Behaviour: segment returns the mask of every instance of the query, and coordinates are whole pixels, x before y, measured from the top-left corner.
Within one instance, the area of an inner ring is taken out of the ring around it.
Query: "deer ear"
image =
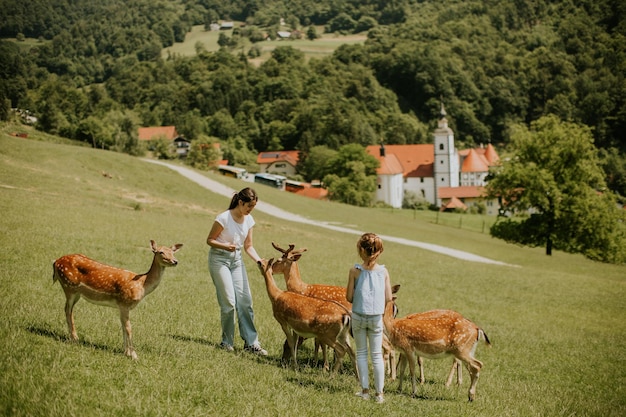
[[[156,252],[157,250],[157,246],[155,241],[154,240],[150,240],[151,248],[153,252]]]
[[[172,248],[173,252],[177,252],[179,249],[183,247],[183,244],[179,243],[180,244],[176,244],[172,246]]]

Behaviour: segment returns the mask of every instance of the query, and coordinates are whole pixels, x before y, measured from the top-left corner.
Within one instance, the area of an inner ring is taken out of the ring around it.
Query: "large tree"
[[[503,212],[520,215],[496,223],[491,230],[492,235],[509,241],[531,246],[546,246],[546,255],[551,255],[553,248],[574,253],[581,253],[589,258],[606,262],[622,263],[626,261],[626,234],[623,210],[618,209],[613,195],[607,190],[591,134],[587,127],[563,121],[554,116],[546,116],[532,123],[529,129],[521,125],[514,127],[511,135],[513,155],[505,160],[491,175],[487,188],[490,195],[500,197]]]
[[[329,174],[324,177],[323,181],[328,189],[330,199],[348,204],[360,206],[369,206],[372,202],[376,188],[376,170],[379,166],[378,160],[366,152],[365,148],[357,144],[349,144],[341,147],[337,153],[328,163]]]

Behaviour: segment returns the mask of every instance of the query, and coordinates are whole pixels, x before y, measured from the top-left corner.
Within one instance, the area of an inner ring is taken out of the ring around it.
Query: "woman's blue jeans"
[[[235,319],[236,312],[239,324],[239,333],[246,345],[251,346],[258,343],[258,337],[254,322],[254,315],[252,305],[252,298],[249,286],[247,274],[242,258],[242,250],[231,252],[222,249],[210,248],[208,258],[209,271],[215,287],[217,299],[220,308],[222,335],[222,343],[234,347]]]

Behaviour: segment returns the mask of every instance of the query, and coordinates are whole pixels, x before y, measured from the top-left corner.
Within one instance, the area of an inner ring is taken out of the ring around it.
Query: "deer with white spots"
[[[394,296],[394,301],[388,303],[385,310],[384,319],[385,332],[394,347],[400,351],[408,362],[410,374],[412,379],[412,395],[416,395],[415,355],[434,359],[452,356],[466,365],[470,375],[471,381],[468,393],[469,401],[474,401],[476,393],[476,387],[481,369],[483,364],[474,357],[477,344],[482,337],[488,346],[490,342],[484,331],[475,324],[458,313],[451,310],[433,310],[420,313],[411,314],[402,318],[394,318],[397,312]],[[402,391],[403,373],[403,366],[399,371],[399,390]]]
[[[273,275],[273,269],[274,259],[268,260],[264,259],[257,262],[265,281],[268,295],[272,305],[273,314],[285,334],[290,350],[294,368],[298,368],[297,359],[298,337],[313,338],[334,349],[336,361],[332,369],[333,373],[337,371],[345,354],[348,353],[355,367],[355,371],[358,379],[355,355],[348,342],[348,337],[350,329],[351,312],[337,302],[319,299],[288,291],[283,291],[276,285]]]
[[[129,316],[131,310],[149,294],[155,290],[160,283],[166,267],[176,266],[178,262],[174,255],[183,245],[177,244],[170,247],[156,245],[155,241],[151,240],[151,247],[154,257],[149,271],[143,274],[139,274],[97,262],[81,254],[66,255],[56,260],[53,265],[53,283],[58,280],[66,296],[65,311],[66,319],[71,340],[76,341],[78,338],[74,323],[73,312],[74,305],[83,297],[92,303],[119,309],[123,335],[124,351],[125,355],[133,359],[138,359],[132,344],[132,330]]]
[[[297,262],[301,256],[307,249],[305,248],[294,250],[295,245],[290,244],[288,249],[284,249],[272,242],[272,246],[282,254],[280,258],[276,260],[272,266],[273,273],[283,273],[287,290],[293,292],[315,298],[326,300],[331,300],[340,303],[350,311],[352,310],[352,304],[346,300],[346,287],[330,285],[316,284],[308,284],[302,280],[298,264]],[[395,352],[385,336],[383,339],[383,355],[385,359],[385,363],[389,363],[387,369],[390,374],[392,379],[395,379],[396,370],[395,361]],[[329,368],[326,346],[315,340],[315,354],[314,359],[316,362],[319,347],[322,348],[324,363],[324,370]],[[285,358],[286,350],[284,350],[283,360]]]

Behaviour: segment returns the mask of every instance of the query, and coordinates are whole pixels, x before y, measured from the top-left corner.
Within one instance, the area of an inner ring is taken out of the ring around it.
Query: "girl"
[[[364,233],[357,242],[357,250],[363,262],[350,269],[346,297],[348,301],[352,303],[352,327],[356,348],[356,358],[362,390],[355,394],[366,400],[370,398],[369,391],[368,358],[368,341],[374,376],[374,383],[376,391],[375,400],[379,403],[384,402],[383,392],[385,371],[382,351],[383,329],[383,316],[386,302],[392,301],[392,293],[389,274],[385,266],[377,264],[377,259],[383,251],[383,243],[379,236],[373,233]]]

